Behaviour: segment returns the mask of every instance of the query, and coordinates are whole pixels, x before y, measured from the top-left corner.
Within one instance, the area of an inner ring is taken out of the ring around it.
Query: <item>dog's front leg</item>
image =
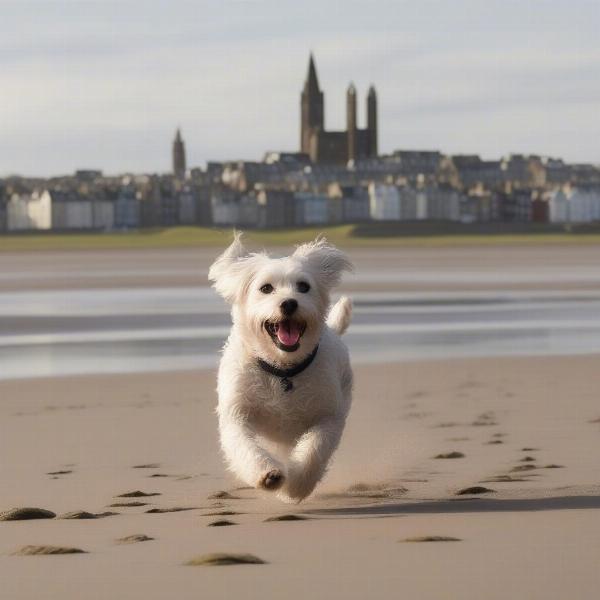
[[[275,491],[283,484],[285,477],[283,466],[258,444],[256,434],[243,418],[226,415],[219,418],[221,445],[231,470],[249,485]]]
[[[288,476],[283,492],[291,499],[300,501],[310,494],[325,473],[329,460],[339,443],[344,427],[344,419],[331,417],[324,419],[310,428],[300,437],[291,453]]]

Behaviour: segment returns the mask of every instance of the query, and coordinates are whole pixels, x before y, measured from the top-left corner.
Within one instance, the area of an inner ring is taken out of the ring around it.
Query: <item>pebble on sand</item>
[[[77,554],[87,553],[85,551],[79,548],[42,545],[27,545],[12,554],[22,556],[45,555],[54,555]]]
[[[0,521],[28,520],[39,519],[52,519],[56,517],[56,513],[45,509],[29,507],[24,507],[22,508],[16,508],[0,513]]]
[[[120,544],[128,544],[154,540],[156,538],[153,538],[144,534],[135,534],[119,538],[115,541]]]
[[[402,541],[409,542],[453,542],[462,541],[461,539],[449,536],[439,536],[419,536],[407,538]]]
[[[252,564],[266,564],[265,561],[251,554],[223,553],[211,553],[198,556],[184,563],[187,566],[220,566],[229,565]]]
[[[118,495],[115,497],[122,498],[128,498],[145,497],[149,497],[161,495],[161,494],[157,492],[153,492],[149,493],[138,490],[130,492],[129,492]]]
[[[285,514],[281,515],[278,515],[270,517],[264,520],[264,522],[274,522],[293,521],[297,521],[308,520],[308,517],[300,515],[290,514]]]
[[[234,522],[229,520],[223,519],[221,520],[217,520],[210,523],[209,522],[207,526],[212,527],[216,527],[231,526],[236,525],[238,524]]]
[[[453,452],[443,453],[439,454],[434,457],[436,459],[454,459],[463,458],[465,457],[464,453],[456,451],[451,451]]]
[[[459,490],[455,495],[474,495],[491,493],[495,492],[495,490],[481,486],[472,486]]]

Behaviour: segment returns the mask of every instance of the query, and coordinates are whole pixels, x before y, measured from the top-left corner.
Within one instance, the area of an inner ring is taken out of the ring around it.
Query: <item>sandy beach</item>
[[[598,454],[600,412],[596,393],[600,380],[596,357],[554,357],[550,358],[464,360],[408,363],[357,368],[355,401],[345,437],[328,476],[315,495],[300,505],[285,505],[263,493],[243,488],[223,471],[216,436],[214,380],[213,371],[61,378],[0,382],[0,439],[2,508],[37,507],[57,513],[57,519],[0,522],[0,573],[4,598],[219,598],[388,597],[397,593],[410,598],[595,598],[600,581],[600,464]],[[252,553],[267,564],[216,567],[183,565],[196,556],[214,552]],[[81,548],[86,554],[59,556],[13,556],[26,544]],[[70,511],[119,513],[94,519],[58,519]],[[125,545],[115,540],[140,533],[154,539]],[[307,520],[264,522],[267,518],[287,514],[301,515]],[[423,536],[448,536],[460,541],[410,542]],[[481,494],[456,495],[472,485],[494,490]],[[214,520],[229,520],[234,526],[208,527]],[[156,509],[188,509],[157,514],[146,511]],[[119,497],[137,491],[156,496]],[[113,506],[133,502],[140,506]]]

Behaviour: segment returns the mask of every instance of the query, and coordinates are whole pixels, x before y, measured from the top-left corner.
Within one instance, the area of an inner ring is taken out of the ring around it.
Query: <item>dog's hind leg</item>
[[[227,415],[220,417],[219,422],[221,445],[230,468],[234,473],[249,485],[270,490],[276,490],[283,484],[285,477],[283,466],[258,444],[255,433],[250,426],[241,419]]]
[[[299,439],[291,453],[287,479],[281,492],[291,500],[300,501],[309,495],[323,476],[332,455],[339,443],[344,427],[344,418],[325,418],[306,431]]]

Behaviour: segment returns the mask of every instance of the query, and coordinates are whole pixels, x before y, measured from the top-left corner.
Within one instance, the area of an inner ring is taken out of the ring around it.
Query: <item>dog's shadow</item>
[[[600,495],[575,495],[573,496],[545,497],[521,499],[504,499],[484,498],[440,500],[436,501],[387,503],[378,505],[309,509],[303,512],[307,514],[326,516],[343,516],[372,517],[395,516],[406,514],[438,514],[496,512],[524,512],[562,510],[600,509]]]

